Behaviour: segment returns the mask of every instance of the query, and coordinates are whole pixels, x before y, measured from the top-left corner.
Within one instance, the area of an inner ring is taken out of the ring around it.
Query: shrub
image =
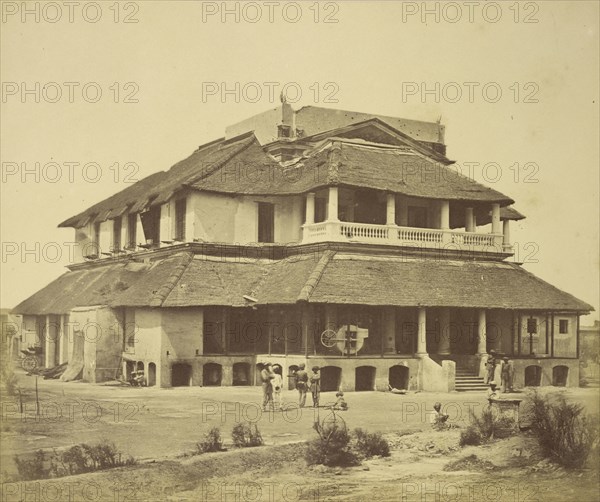
[[[240,424],[235,425],[232,431],[232,440],[235,447],[251,447],[262,446],[264,443],[260,432],[255,423],[253,429],[252,424]]]
[[[18,384],[18,378],[9,362],[7,360],[3,366],[0,374],[0,378],[2,385],[3,390],[7,396],[14,396],[18,393],[19,389]]]
[[[477,417],[471,410],[470,423],[465,430],[461,431],[459,442],[460,446],[473,445],[479,445],[494,438],[505,437],[512,434],[515,429],[515,421],[507,417],[499,416],[491,406],[484,409],[480,417]]]
[[[390,450],[388,442],[382,437],[380,433],[369,433],[360,428],[354,429],[354,436],[355,442],[354,447],[357,453],[364,458],[370,458],[377,455],[384,457],[390,456]]]
[[[339,425],[335,423],[323,424],[316,422],[314,427],[319,437],[309,442],[306,453],[306,460],[309,465],[319,464],[327,466],[349,466],[358,465],[359,461],[356,455],[350,448],[350,436],[345,426]]]
[[[460,446],[475,445],[473,446],[479,445],[484,442],[483,438],[477,428],[471,423],[466,429],[461,431],[460,435],[459,444]]]
[[[95,445],[82,444],[76,445],[61,453],[55,451],[48,456],[41,450],[36,451],[32,459],[22,459],[16,454],[14,458],[20,480],[24,481],[54,477],[61,477],[128,465],[133,465],[137,462],[131,456],[123,461],[122,456],[113,443],[104,441]]]
[[[584,416],[584,406],[574,403],[568,403],[563,396],[558,396],[552,403],[550,397],[542,397],[538,392],[534,392],[531,397],[532,401],[532,411],[533,417],[532,428],[545,455],[563,466],[571,468],[580,468],[584,466],[598,438],[598,432],[597,425]]]
[[[43,467],[46,459],[43,450],[37,450],[32,459],[20,459],[18,455],[14,455],[14,460],[17,467],[19,478],[20,480],[25,481],[49,478],[50,468]]]
[[[202,442],[197,443],[198,452],[201,453],[214,452],[223,451],[223,442],[221,436],[220,429],[217,427],[212,427],[205,436]]]

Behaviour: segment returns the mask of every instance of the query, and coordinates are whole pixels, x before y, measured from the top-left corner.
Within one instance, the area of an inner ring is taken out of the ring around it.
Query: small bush
[[[320,437],[309,442],[305,457],[308,465],[312,465],[319,464],[327,466],[351,466],[359,464],[359,460],[355,453],[350,449],[350,436],[345,426],[334,424],[329,424],[323,425],[316,422],[314,427]]]
[[[9,362],[5,362],[0,374],[0,378],[5,395],[10,396],[16,396],[19,390],[18,383],[18,378],[16,374],[13,370],[11,365]]]
[[[240,424],[235,425],[232,431],[232,440],[235,447],[253,447],[262,446],[264,443],[260,432],[255,424]]]
[[[382,437],[380,433],[369,433],[359,428],[356,428],[353,433],[355,442],[354,447],[357,453],[364,458],[370,458],[378,455],[384,457],[390,456],[390,450],[388,442]]]
[[[498,416],[491,406],[484,409],[480,417],[478,417],[471,411],[470,423],[465,430],[461,431],[459,442],[460,446],[475,445],[479,445],[492,439],[506,437],[512,434],[516,428],[514,420],[507,417]]]
[[[574,403],[568,403],[564,396],[560,396],[553,402],[547,397],[543,397],[535,391],[532,395],[532,411],[533,417],[532,428],[545,455],[563,466],[570,468],[580,468],[584,466],[598,439],[598,432],[597,425],[584,416],[584,406]]]
[[[37,450],[32,459],[22,459],[17,455],[14,456],[14,460],[17,467],[18,474],[21,481],[25,481],[48,478],[50,473],[50,468],[45,467],[46,460],[44,452],[41,450]]]
[[[212,427],[209,431],[205,436],[204,440],[198,443],[197,444],[198,452],[201,453],[214,452],[223,451],[223,442],[221,436],[220,429],[217,427]]]
[[[475,446],[482,444],[484,442],[483,438],[478,430],[475,425],[471,424],[465,429],[461,431],[460,435],[459,444],[461,447],[470,445]]]
[[[137,462],[131,457],[123,460],[122,455],[113,443],[104,441],[95,445],[82,444],[76,445],[61,453],[55,451],[47,456],[42,450],[38,450],[32,459],[21,459],[17,456],[14,457],[18,472],[19,480],[25,481],[30,480],[61,477],[128,465],[133,465]]]

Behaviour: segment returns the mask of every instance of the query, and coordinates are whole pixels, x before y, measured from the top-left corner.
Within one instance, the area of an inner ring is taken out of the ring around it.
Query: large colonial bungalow
[[[79,258],[66,273],[12,310],[23,316],[23,345],[37,347],[46,368],[68,362],[63,380],[82,378],[93,383],[127,377],[135,370],[143,369],[148,387],[256,385],[260,363],[280,363],[287,386],[294,383],[290,376],[300,363],[321,368],[323,390],[385,390],[389,386],[411,390],[447,391],[481,385],[486,355],[491,349],[514,360],[516,386],[579,385],[579,317],[593,310],[591,306],[537,278],[509,259],[513,254],[509,230],[511,221],[525,218],[512,207],[513,199],[457,173],[447,156],[442,124],[308,106],[296,111],[284,100],[281,106],[226,128],[225,137],[204,145],[165,172],[152,175],[59,224],[75,230]]]

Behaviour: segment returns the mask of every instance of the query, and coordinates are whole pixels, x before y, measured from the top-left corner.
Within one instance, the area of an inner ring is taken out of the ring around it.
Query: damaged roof
[[[189,189],[227,194],[268,195],[286,195],[299,194],[333,185],[382,190],[413,197],[491,203],[496,202],[505,207],[513,203],[512,199],[461,174],[409,146],[376,144],[354,138],[326,138],[313,147],[307,146],[305,156],[289,165],[280,163],[265,151],[253,133],[247,133],[231,140],[219,140],[200,148],[189,157],[174,165],[169,171],[153,174],[61,223],[59,227],[81,227],[92,221],[102,221],[120,216],[126,212],[136,212],[167,202],[178,190]]]
[[[299,302],[399,306],[493,308],[523,310],[546,310],[588,312],[593,310],[592,306],[554,287],[513,263],[492,261],[473,261],[384,255],[378,256],[327,250],[319,253],[291,256],[282,260],[230,258],[183,252],[149,262],[122,262],[71,271],[63,275],[13,309],[13,313],[36,315],[68,313],[74,307],[100,305],[115,307],[162,307],[226,306],[241,307],[251,305],[244,296],[257,299],[255,305],[292,304]]]

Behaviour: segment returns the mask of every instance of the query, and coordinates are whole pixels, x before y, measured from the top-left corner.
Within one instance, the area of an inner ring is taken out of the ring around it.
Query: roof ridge
[[[258,280],[254,285],[251,291],[249,292],[249,296],[254,297],[258,294],[258,292],[262,286],[263,286],[271,272],[271,271],[269,266],[265,266],[262,273],[260,278]]]
[[[321,279],[326,268],[332,259],[336,252],[332,250],[326,250],[321,257],[300,292],[297,301],[304,301],[308,302],[309,298]]]
[[[194,253],[188,252],[181,255],[182,261],[175,267],[167,280],[158,290],[154,295],[153,299],[149,302],[151,307],[160,307],[162,305],[183,275],[183,274],[193,259]]]

